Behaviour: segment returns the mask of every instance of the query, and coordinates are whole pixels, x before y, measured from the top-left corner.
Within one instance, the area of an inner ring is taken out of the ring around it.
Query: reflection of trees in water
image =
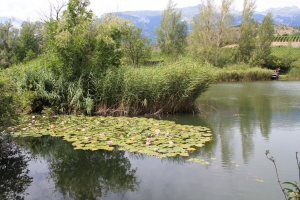
[[[216,85],[213,90],[208,91],[199,101],[200,109],[205,110],[208,116],[213,116],[215,117],[207,119],[212,122],[212,126],[213,132],[220,134],[220,140],[222,152],[222,161],[226,168],[230,168],[230,162],[234,158],[235,146],[234,144],[235,128],[239,128],[241,137],[243,158],[245,163],[249,162],[249,159],[253,153],[255,144],[254,145],[253,137],[258,124],[259,124],[259,128],[263,137],[268,138],[270,133],[272,113],[273,109],[271,104],[273,103],[274,99],[264,95],[266,88],[260,85],[256,86],[250,83],[237,83],[233,84],[224,84]],[[241,114],[241,116],[234,118],[235,113]],[[220,116],[220,118],[216,117],[215,116]],[[271,92],[271,89],[267,90]]]
[[[32,181],[32,178],[27,175],[29,171],[27,168],[29,160],[28,156],[21,152],[20,148],[6,136],[2,136],[0,132],[0,200],[13,199],[24,199],[25,191]]]
[[[162,159],[162,161],[166,161],[175,163],[179,164],[183,164],[187,162],[188,159],[193,158],[199,158],[207,160],[211,160],[209,159],[214,156],[213,153],[217,143],[217,139],[218,139],[214,131],[212,131],[213,136],[213,140],[211,142],[205,143],[205,146],[200,148],[196,147],[194,148],[197,150],[189,152],[189,157],[185,157],[177,155],[178,156],[172,157],[167,157]],[[160,119],[166,120],[173,121],[178,124],[186,125],[201,126],[206,127],[211,129],[211,125],[208,121],[201,118],[197,115],[185,114],[178,114],[176,115],[162,116]]]
[[[249,98],[245,97],[238,100],[239,101],[238,106],[239,104],[239,112],[241,113],[245,113],[240,118],[240,129],[241,135],[242,149],[242,153],[244,161],[244,163],[248,163],[249,161],[249,157],[253,154],[254,148],[253,135],[254,137],[255,128],[254,123],[256,119],[255,118],[255,111]]]
[[[211,123],[212,131],[214,135],[214,140],[220,139],[219,140],[221,148],[221,152],[222,166],[224,169],[231,170],[236,168],[236,164],[231,162],[231,161],[235,160],[235,147],[234,138],[235,136],[234,129],[236,125],[236,121],[234,115],[236,111],[236,107],[232,107],[231,105],[227,105],[226,102],[222,102],[211,99],[207,97],[201,101],[202,105],[201,106],[201,110],[203,110],[202,118],[204,118]]]
[[[129,160],[125,155],[125,152],[115,150],[110,152],[108,151],[93,151],[74,150],[71,144],[64,141],[60,138],[53,138],[48,136],[43,138],[31,139],[32,146],[29,146],[33,154],[44,157],[47,161],[49,165],[50,174],[49,178],[53,179],[56,189],[62,193],[65,197],[70,197],[73,199],[99,199],[111,192],[123,195],[128,191],[136,191],[138,188],[140,183],[136,174],[136,169],[131,169],[131,164]]]
[[[265,95],[264,97],[263,95],[258,98],[256,98],[255,103],[256,106],[255,107],[258,117],[258,122],[259,120],[261,135],[268,140],[271,129],[272,111],[270,100]]]

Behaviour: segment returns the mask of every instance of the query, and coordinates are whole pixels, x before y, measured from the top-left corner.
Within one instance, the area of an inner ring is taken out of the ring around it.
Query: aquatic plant
[[[236,81],[251,81],[266,80],[270,80],[270,78],[273,72],[272,70],[260,68],[258,67],[252,67],[254,68],[244,69],[233,69],[229,68],[228,70],[226,69],[219,69],[218,72],[218,76],[217,81],[224,82],[229,81],[227,82]]]
[[[209,128],[199,126],[181,125],[171,121],[160,120],[156,120],[152,118],[130,117],[94,117],[66,115],[60,116],[46,116],[48,117],[38,116],[35,117],[35,123],[32,123],[32,118],[27,116],[23,119],[21,125],[11,128],[11,135],[15,137],[40,137],[44,135],[50,135],[54,137],[61,137],[65,140],[72,143],[74,149],[91,150],[93,151],[101,149],[110,151],[114,150],[115,146],[119,146],[119,150],[126,150],[130,152],[137,152],[142,154],[146,154],[150,156],[156,156],[160,158],[167,157],[172,157],[177,155],[188,156],[190,151],[194,151],[196,147],[202,147],[207,142],[212,141],[212,134]]]

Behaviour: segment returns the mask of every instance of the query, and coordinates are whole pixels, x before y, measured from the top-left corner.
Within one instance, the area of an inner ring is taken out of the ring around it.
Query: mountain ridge
[[[153,41],[155,41],[155,28],[159,25],[161,17],[162,10],[146,10],[142,11],[131,11],[117,12],[118,15],[123,17],[127,19],[131,19],[135,23],[137,27],[143,28],[142,35],[147,36]],[[260,12],[255,12],[253,16],[256,21],[261,22],[265,16],[268,12],[272,12],[274,21],[274,24],[278,25],[281,24],[295,26],[300,26],[300,9],[296,6],[292,6],[290,7],[270,8],[264,11]],[[188,22],[189,31],[191,29],[191,22],[193,17],[197,15],[199,11],[198,8],[199,4],[195,6],[191,6],[182,8],[175,8],[182,11],[182,19]],[[234,10],[233,13],[234,21],[235,25],[239,25],[242,20],[242,12]]]

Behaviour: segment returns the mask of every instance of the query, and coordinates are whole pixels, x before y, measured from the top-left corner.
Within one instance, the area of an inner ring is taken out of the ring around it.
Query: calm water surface
[[[25,200],[54,199],[60,199],[149,200],[170,200],[179,199],[192,200],[196,199],[211,200],[233,200],[237,199],[250,200],[263,200],[268,199],[277,200],[284,199],[277,182],[274,166],[272,162],[266,159],[264,150],[269,150],[276,161],[281,181],[297,181],[297,167],[295,157],[295,152],[300,150],[300,82],[287,82],[276,81],[272,82],[226,83],[214,84],[197,102],[202,114],[188,115],[164,116],[160,119],[176,121],[176,123],[206,126],[212,129],[214,140],[203,148],[199,148],[189,156],[204,159],[210,162],[209,166],[187,162],[187,158],[179,157],[164,159],[116,151],[111,152],[101,151],[92,152],[88,151],[73,150],[70,144],[58,138],[47,137],[20,141],[23,147],[33,158],[27,161],[29,172],[25,175],[31,178],[30,184],[24,186]],[[12,181],[23,182],[16,178]],[[236,118],[236,112],[240,115]]]

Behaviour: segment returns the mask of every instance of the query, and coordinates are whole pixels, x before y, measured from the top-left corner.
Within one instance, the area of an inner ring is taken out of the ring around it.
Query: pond
[[[275,158],[281,181],[299,181],[295,156],[295,152],[300,150],[300,82],[291,82],[275,81],[267,82],[223,83],[215,84],[196,101],[201,113],[199,114],[186,114],[163,116],[158,119],[174,121],[179,124],[187,125],[204,126],[210,128],[214,139],[203,147],[191,152],[189,157],[183,157],[179,156],[159,159],[155,157],[118,150],[110,151],[101,150],[95,151],[74,150],[71,144],[59,138],[44,136],[40,138],[29,138],[17,140],[22,152],[12,151],[18,159],[7,160],[12,170],[1,168],[0,177],[8,179],[6,184],[0,184],[0,192],[8,188],[11,194],[19,194],[27,200],[50,199],[95,199],[146,200],[159,199],[170,200],[179,199],[192,200],[196,199],[213,200],[217,199],[228,200],[242,199],[247,200],[262,200],[266,199],[279,200],[284,198],[277,181],[275,169],[273,163],[266,158],[265,151],[270,149],[270,154]],[[190,162],[191,158],[205,160],[207,164],[202,164],[195,162]],[[7,172],[15,171],[14,175],[8,176]],[[15,186],[9,188],[9,184]]]

